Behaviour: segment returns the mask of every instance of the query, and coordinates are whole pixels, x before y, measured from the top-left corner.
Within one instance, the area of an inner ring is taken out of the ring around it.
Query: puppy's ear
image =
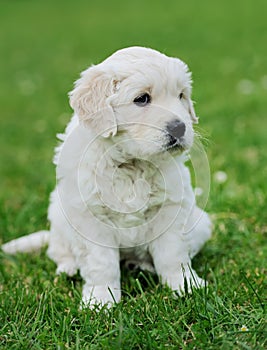
[[[117,124],[113,109],[110,103],[112,95],[114,94],[115,86],[115,79],[109,74],[97,66],[93,66],[81,73],[81,78],[76,81],[74,90],[69,94],[70,100],[70,104],[79,118],[80,121],[84,123],[85,126],[92,129],[97,133],[105,137],[114,136],[117,132]]]
[[[189,113],[191,117],[193,123],[198,124],[198,117],[196,115],[194,108],[193,103],[190,97],[188,100],[188,105]]]

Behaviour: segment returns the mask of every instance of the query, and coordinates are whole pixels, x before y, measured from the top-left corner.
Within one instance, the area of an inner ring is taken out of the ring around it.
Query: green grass
[[[215,2],[211,0],[195,1],[96,1],[26,1],[0,1],[0,50],[1,54],[0,77],[0,123],[0,174],[1,180],[0,203],[0,235],[3,242],[47,226],[46,215],[49,194],[55,183],[54,169],[51,164],[56,132],[62,131],[72,112],[68,105],[67,94],[79,72],[90,64],[99,62],[118,48],[134,45],[150,46],[185,60],[193,71],[195,108],[201,117],[200,129],[209,140],[207,150],[211,171],[211,190],[207,207],[214,220],[214,231],[212,239],[194,260],[194,268],[209,281],[209,289],[196,291],[192,295],[177,299],[150,274],[123,270],[122,283],[123,295],[122,302],[110,311],[78,310],[82,283],[81,278],[69,279],[64,276],[54,277],[55,266],[46,256],[44,250],[41,254],[9,256],[0,253],[0,349],[263,349],[267,348],[266,339],[265,303],[266,299],[267,165],[266,139],[267,53],[266,0]],[[227,172],[228,180],[221,185],[213,177],[217,171]],[[248,328],[247,332],[240,331],[243,324]]]

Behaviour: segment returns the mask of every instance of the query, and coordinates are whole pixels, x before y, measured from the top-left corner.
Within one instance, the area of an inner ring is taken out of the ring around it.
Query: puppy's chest
[[[150,208],[161,204],[164,200],[165,185],[163,177],[157,167],[148,161],[140,160],[135,160],[129,163],[123,163],[119,165],[113,175],[112,182],[114,189],[115,198],[126,207],[133,210],[140,210],[143,212]]]
[[[91,211],[103,221],[110,223],[120,227],[132,227],[149,220],[156,214],[161,206],[172,199],[171,197],[175,191],[176,193],[179,186],[175,186],[175,183],[166,182],[166,177],[156,165],[148,161],[142,160],[134,160],[130,162],[120,164],[103,175],[95,175],[95,182],[97,190],[87,203]],[[175,199],[179,201],[177,194]]]

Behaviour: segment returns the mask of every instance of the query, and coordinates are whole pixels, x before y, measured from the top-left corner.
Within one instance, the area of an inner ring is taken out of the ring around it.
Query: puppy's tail
[[[13,240],[9,242],[2,245],[2,250],[6,253],[10,254],[14,254],[19,252],[26,253],[37,251],[41,249],[44,246],[49,243],[50,232],[48,231],[38,231],[40,232],[33,233]]]

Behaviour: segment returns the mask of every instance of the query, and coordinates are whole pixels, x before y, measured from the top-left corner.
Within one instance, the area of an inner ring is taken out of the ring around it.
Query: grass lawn
[[[67,94],[80,71],[92,63],[97,63],[119,48],[134,45],[149,46],[185,60],[193,71],[194,85],[193,97],[201,120],[198,128],[209,141],[206,147],[211,173],[211,189],[206,209],[214,220],[214,231],[212,239],[194,260],[193,265],[200,276],[206,276],[210,287],[179,299],[174,299],[168,289],[159,285],[154,276],[146,273],[123,270],[122,282],[123,296],[121,303],[109,311],[78,310],[82,283],[81,278],[70,279],[65,276],[55,277],[55,265],[46,256],[44,250],[40,254],[8,256],[0,252],[0,349],[230,349],[266,349],[266,296],[267,168],[267,27],[266,22],[267,4],[265,0],[250,1],[238,0],[216,2],[211,0],[195,1],[140,1],[99,0],[94,2],[82,0],[12,1],[3,0],[0,4],[0,107],[0,150],[0,243],[25,234],[47,227],[46,212],[49,193],[55,184],[55,172],[51,162],[57,132],[61,132],[71,115]],[[227,173],[227,180],[223,183],[218,180],[218,170]]]

